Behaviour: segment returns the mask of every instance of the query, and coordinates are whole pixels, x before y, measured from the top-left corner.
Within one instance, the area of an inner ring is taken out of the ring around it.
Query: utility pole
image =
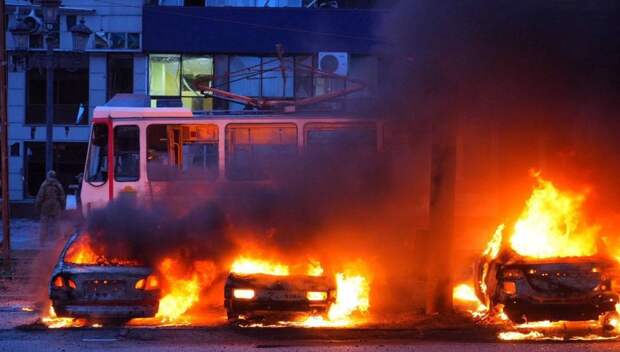
[[[454,254],[455,194],[456,170],[456,119],[450,116],[432,116],[431,174],[429,214],[430,218],[430,230],[427,278],[428,286],[426,302],[426,314],[444,313],[452,311],[452,258]],[[439,114],[446,114],[445,110],[439,109]],[[450,114],[454,112],[446,112]]]
[[[8,144],[7,89],[7,58],[5,25],[5,0],[0,0],[0,29],[2,29],[2,34],[0,37],[0,135],[0,151],[1,155],[0,159],[2,172],[1,177],[2,217],[2,223],[3,235],[2,248],[4,255],[4,263],[6,267],[10,267],[11,263],[10,246],[9,206],[8,163]]]

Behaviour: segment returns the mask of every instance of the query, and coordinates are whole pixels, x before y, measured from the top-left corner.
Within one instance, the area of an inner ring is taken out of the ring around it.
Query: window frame
[[[159,123],[155,122],[147,125],[145,129],[145,151],[146,155],[145,164],[146,179],[150,182],[170,182],[175,181],[175,178],[166,176],[167,177],[157,177],[153,178],[151,175],[152,173],[149,169],[149,159],[148,155],[149,151],[149,129],[156,126],[167,126],[165,127],[172,126],[180,127],[189,126],[208,126],[216,131],[216,141],[210,144],[217,145],[217,163],[212,177],[200,178],[194,178],[180,179],[183,181],[216,183],[222,173],[220,158],[221,153],[220,150],[220,141],[221,137],[219,127],[216,123],[204,123],[200,124],[192,123]],[[182,170],[183,166],[173,165],[169,164],[165,166],[175,170]],[[166,147],[166,151],[169,155],[170,150]]]
[[[92,125],[91,131],[88,142],[88,146],[84,176],[84,181],[90,185],[94,187],[99,187],[103,186],[109,182],[110,176],[109,178],[110,167],[109,163],[110,155],[109,156],[110,146],[109,144],[110,140],[110,128],[109,124],[105,123],[96,123]],[[93,142],[95,131],[95,127],[99,126],[105,127],[106,131],[105,141],[106,141],[104,150],[106,150],[104,161],[107,170],[105,178],[102,180],[91,180],[91,161],[92,149],[94,145]]]
[[[295,137],[295,143],[289,145],[294,145],[295,149],[295,154],[298,155],[301,147],[299,137],[300,126],[296,123],[292,122],[274,122],[270,123],[252,122],[247,123],[241,122],[236,122],[232,123],[228,123],[224,129],[224,154],[225,170],[224,175],[226,180],[234,182],[262,182],[271,180],[271,177],[257,178],[247,177],[239,178],[232,176],[231,178],[231,173],[233,169],[231,166],[231,152],[232,142],[229,133],[230,129],[235,128],[253,128],[257,127],[262,128],[290,128],[294,129]],[[254,142],[249,144],[253,146]],[[252,147],[251,152],[254,153]],[[249,138],[252,138],[250,134]]]
[[[113,157],[114,163],[114,182],[138,182],[142,176],[140,171],[141,167],[140,162],[141,158],[140,127],[137,125],[133,125],[131,124],[127,125],[123,124],[121,125],[117,125],[113,127],[113,131],[114,153]],[[137,174],[135,178],[129,179],[118,179],[119,172],[118,171],[118,162],[117,157],[119,149],[117,143],[117,130],[120,128],[135,128],[137,135],[137,144],[138,148],[137,153]]]
[[[183,106],[183,99],[200,99],[210,101],[211,109],[212,111],[214,104],[214,98],[205,96],[183,95],[183,65],[184,57],[197,57],[210,58],[212,61],[212,71],[211,75],[215,78],[215,55],[211,54],[205,54],[161,53],[149,53],[148,58],[149,77],[148,90],[152,101],[155,100],[177,99],[181,102],[181,106]],[[153,95],[151,88],[151,56],[165,56],[163,55],[178,56],[179,58],[179,74],[178,78],[179,90],[178,94],[174,95]]]

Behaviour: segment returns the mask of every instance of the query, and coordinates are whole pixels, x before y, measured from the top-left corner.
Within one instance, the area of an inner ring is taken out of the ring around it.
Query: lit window
[[[196,81],[202,81],[206,80],[210,82],[213,80],[213,58],[204,56],[186,56],[188,55],[182,57],[182,96],[190,96],[201,97],[200,92],[196,90],[195,85]]]
[[[180,92],[180,55],[151,55],[149,63],[149,78],[150,94],[156,96],[179,96]]]

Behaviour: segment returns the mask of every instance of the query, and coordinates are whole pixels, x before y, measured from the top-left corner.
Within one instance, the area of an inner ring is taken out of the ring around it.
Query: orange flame
[[[90,238],[87,234],[83,234],[73,243],[67,251],[65,258],[65,262],[75,264],[97,264],[98,256],[92,248]]]
[[[193,263],[193,270],[188,274],[179,261],[171,258],[165,258],[158,267],[158,269],[168,283],[167,289],[162,294],[159,304],[159,309],[155,318],[163,323],[175,325],[191,323],[191,317],[186,314],[196,303],[200,301],[200,295],[203,288],[213,282],[216,269],[214,263],[207,261],[197,261]]]
[[[585,226],[580,217],[580,209],[586,197],[583,193],[574,194],[558,190],[551,182],[541,178],[539,174],[534,174],[537,184],[520,217],[516,223],[510,241],[511,247],[520,255],[539,258],[589,256],[597,254],[596,237],[599,230],[598,226]]]
[[[470,284],[466,283],[461,283],[453,288],[453,295],[452,293],[453,300],[457,305],[462,306],[468,311],[475,317],[480,317],[487,313],[488,307],[479,300],[475,293],[474,288]]]
[[[231,272],[241,274],[264,274],[280,276],[285,276],[289,275],[289,270],[288,266],[283,264],[277,263],[273,263],[267,260],[257,259],[250,258],[246,256],[241,256],[234,261],[231,267]]]
[[[85,233],[79,236],[68,249],[64,259],[66,263],[84,265],[139,265],[139,261],[117,258],[108,258],[101,253],[105,252],[100,248],[96,248],[92,242],[91,237]]]

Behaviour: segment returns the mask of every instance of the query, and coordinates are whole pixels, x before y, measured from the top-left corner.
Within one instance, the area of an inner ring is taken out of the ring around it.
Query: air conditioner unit
[[[348,72],[348,53],[344,52],[318,52],[318,64],[319,70],[326,72],[335,74],[343,76],[346,76]]]
[[[23,23],[27,25],[30,29],[30,33],[35,34],[41,33],[43,29],[43,20],[35,14],[35,13],[34,9],[32,9],[29,14],[24,17],[23,19]]]

